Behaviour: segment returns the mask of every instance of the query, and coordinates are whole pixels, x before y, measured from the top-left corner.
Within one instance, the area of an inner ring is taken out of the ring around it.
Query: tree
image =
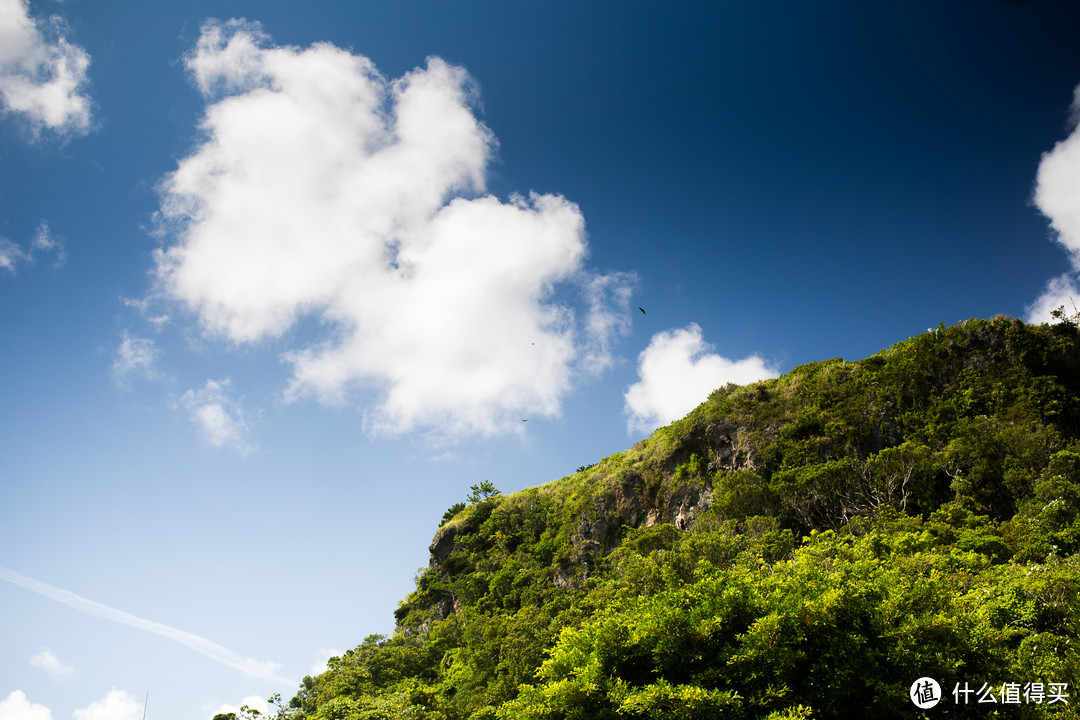
[[[1051,316],[1056,319],[1059,323],[1064,323],[1071,324],[1075,326],[1080,326],[1080,309],[1078,309],[1074,301],[1070,299],[1074,311],[1071,315],[1066,312],[1064,304],[1055,309],[1050,312]]]
[[[466,499],[469,504],[474,504],[486,499],[502,494],[490,481],[486,480],[477,485],[475,484],[470,486],[470,492]]]
[[[468,506],[465,502],[456,502],[447,509],[441,519],[438,527],[441,527],[451,520],[451,519]]]
[[[470,486],[470,492],[466,499],[468,502],[456,502],[447,509],[441,519],[439,525],[440,528],[468,506],[501,494],[501,492],[489,481],[485,480],[478,485],[476,484]]]

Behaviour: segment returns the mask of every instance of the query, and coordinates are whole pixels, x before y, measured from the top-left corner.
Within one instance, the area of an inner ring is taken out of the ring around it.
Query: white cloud
[[[146,298],[142,299],[122,298],[122,301],[125,306],[135,309],[143,319],[153,326],[155,330],[159,331],[170,322],[171,318],[167,313],[159,312],[155,314],[155,303],[152,299]]]
[[[613,273],[588,277],[583,283],[584,295],[589,307],[586,317],[588,345],[582,365],[591,372],[599,373],[611,366],[614,362],[609,346],[614,339],[627,334],[630,329],[630,319],[629,308],[632,291],[638,280],[635,273]]]
[[[63,134],[82,134],[89,131],[91,124],[91,102],[85,91],[90,56],[84,49],[69,42],[66,37],[66,28],[61,18],[53,16],[46,20],[30,18],[27,0],[0,0],[0,100],[7,111],[20,114],[27,119],[35,137],[45,128]]]
[[[1025,321],[1034,324],[1055,322],[1050,313],[1063,305],[1067,314],[1071,316],[1076,312],[1075,307],[1080,304],[1080,286],[1078,286],[1077,278],[1067,273],[1051,279],[1047,284],[1042,294],[1031,304],[1025,308]]]
[[[256,24],[208,22],[186,64],[208,104],[202,123],[204,139],[161,184],[160,228],[171,241],[156,256],[159,290],[196,313],[204,331],[241,343],[281,337],[304,317],[319,320],[329,334],[319,342],[290,348],[282,357],[295,369],[285,398],[313,396],[325,403],[342,403],[357,389],[374,394],[364,418],[369,431],[397,433],[423,428],[445,436],[522,432],[521,417],[556,416],[579,374],[608,366],[613,338],[626,331],[627,274],[596,276],[584,270],[587,247],[582,214],[576,205],[557,195],[514,196],[505,202],[482,194],[496,140],[473,112],[477,91],[465,71],[435,58],[396,81],[384,79],[368,59],[322,43],[305,49],[273,46]],[[585,304],[585,323],[577,321],[572,299]]]
[[[653,336],[648,347],[639,355],[638,366],[640,381],[630,386],[624,396],[628,417],[628,430],[646,432],[681,418],[705,400],[712,391],[731,383],[741,385],[778,376],[778,370],[756,355],[737,361],[727,359],[711,352],[712,347],[704,342],[701,329],[695,322],[684,328],[662,332]]]
[[[1039,209],[1047,216],[1058,240],[1070,254],[1074,269],[1080,270],[1080,193],[1076,192],[1080,185],[1080,126],[1074,125],[1072,133],[1065,139],[1057,143],[1053,149],[1043,155],[1037,173],[1034,200]],[[1080,85],[1074,92],[1073,117],[1080,116]]]
[[[180,398],[180,403],[189,413],[204,439],[215,447],[227,447],[243,454],[249,453],[253,448],[247,438],[250,432],[249,415],[242,406],[243,398],[235,399],[229,393],[231,383],[229,379],[220,381],[208,380],[202,389],[196,390],[189,390]]]
[[[67,680],[73,678],[75,674],[74,668],[61,662],[57,656],[49,649],[45,648],[30,659],[30,665],[41,669],[45,671],[54,678]]]
[[[34,265],[37,253],[48,252],[55,253],[56,257],[53,264],[54,269],[60,267],[67,262],[67,253],[61,240],[52,234],[47,221],[42,220],[39,224],[31,241],[29,250],[25,250],[17,244],[4,238],[0,238],[0,270],[4,270],[14,273],[20,264]]]
[[[1080,85],[1074,91],[1073,114],[1074,126],[1070,135],[1042,157],[1037,173],[1034,200],[1038,208],[1049,220],[1055,239],[1068,251],[1073,271],[1050,280],[1043,292],[1026,310],[1026,321],[1034,323],[1051,322],[1050,311],[1062,305],[1071,312],[1073,299],[1080,301],[1080,295],[1077,291],[1080,269],[1080,162],[1080,125],[1076,121],[1080,116]]]
[[[21,690],[14,690],[6,698],[0,701],[0,720],[51,720],[51,709],[39,704],[32,704]]]
[[[67,263],[67,252],[61,239],[52,233],[47,221],[42,220],[38,226],[31,244],[32,251],[37,252],[55,253],[54,267],[60,267]]]
[[[138,720],[142,717],[143,705],[135,697],[123,691],[114,689],[109,692],[101,699],[92,703],[85,708],[78,709],[73,712],[74,720]]]
[[[19,245],[4,238],[0,237],[0,270],[3,270],[14,273],[20,263],[27,262],[31,259],[30,254],[23,250]]]
[[[66,590],[49,585],[6,568],[0,566],[0,579],[63,604],[81,612],[156,634],[183,645],[215,661],[239,671],[248,677],[295,687],[295,682],[278,674],[280,664],[269,662],[262,662],[240,656],[234,652],[200,636],[159,623],[144,619],[88,599]],[[1,714],[0,720],[9,720]]]
[[[253,695],[244,698],[240,701],[239,705],[235,705],[227,703],[223,704],[212,712],[211,716],[221,714],[235,713],[239,715],[243,706],[259,712],[262,716],[271,716],[271,706],[262,696]]]
[[[114,377],[121,386],[125,386],[134,378],[153,380],[160,376],[156,368],[156,363],[161,353],[153,339],[134,336],[124,329],[121,333],[121,341],[115,353],[112,368]]]

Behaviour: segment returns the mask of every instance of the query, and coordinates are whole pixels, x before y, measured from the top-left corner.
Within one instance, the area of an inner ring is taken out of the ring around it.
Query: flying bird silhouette
[[[643,308],[639,306],[639,310],[643,313],[641,314],[646,314],[646,312]]]

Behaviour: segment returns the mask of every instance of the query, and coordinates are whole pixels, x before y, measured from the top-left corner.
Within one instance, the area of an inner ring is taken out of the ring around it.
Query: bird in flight
[[[639,306],[639,310],[643,313],[641,314],[646,314],[646,312],[643,308]]]
[[[528,422],[528,420],[527,419],[523,419],[520,421],[524,422]]]

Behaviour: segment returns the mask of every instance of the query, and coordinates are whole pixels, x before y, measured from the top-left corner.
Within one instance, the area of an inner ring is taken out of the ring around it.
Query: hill
[[[309,678],[278,715],[303,720],[439,719],[812,718],[892,718],[920,716],[908,693],[918,677],[935,678],[941,703],[925,716],[944,711],[956,716],[1075,717],[1080,660],[1080,334],[1073,323],[1033,326],[1002,317],[937,328],[855,363],[834,359],[802,366],[775,380],[717,390],[694,411],[627,450],[548,484],[506,496],[477,493],[435,532],[429,565],[396,612],[397,629],[392,637],[372,636]]]

